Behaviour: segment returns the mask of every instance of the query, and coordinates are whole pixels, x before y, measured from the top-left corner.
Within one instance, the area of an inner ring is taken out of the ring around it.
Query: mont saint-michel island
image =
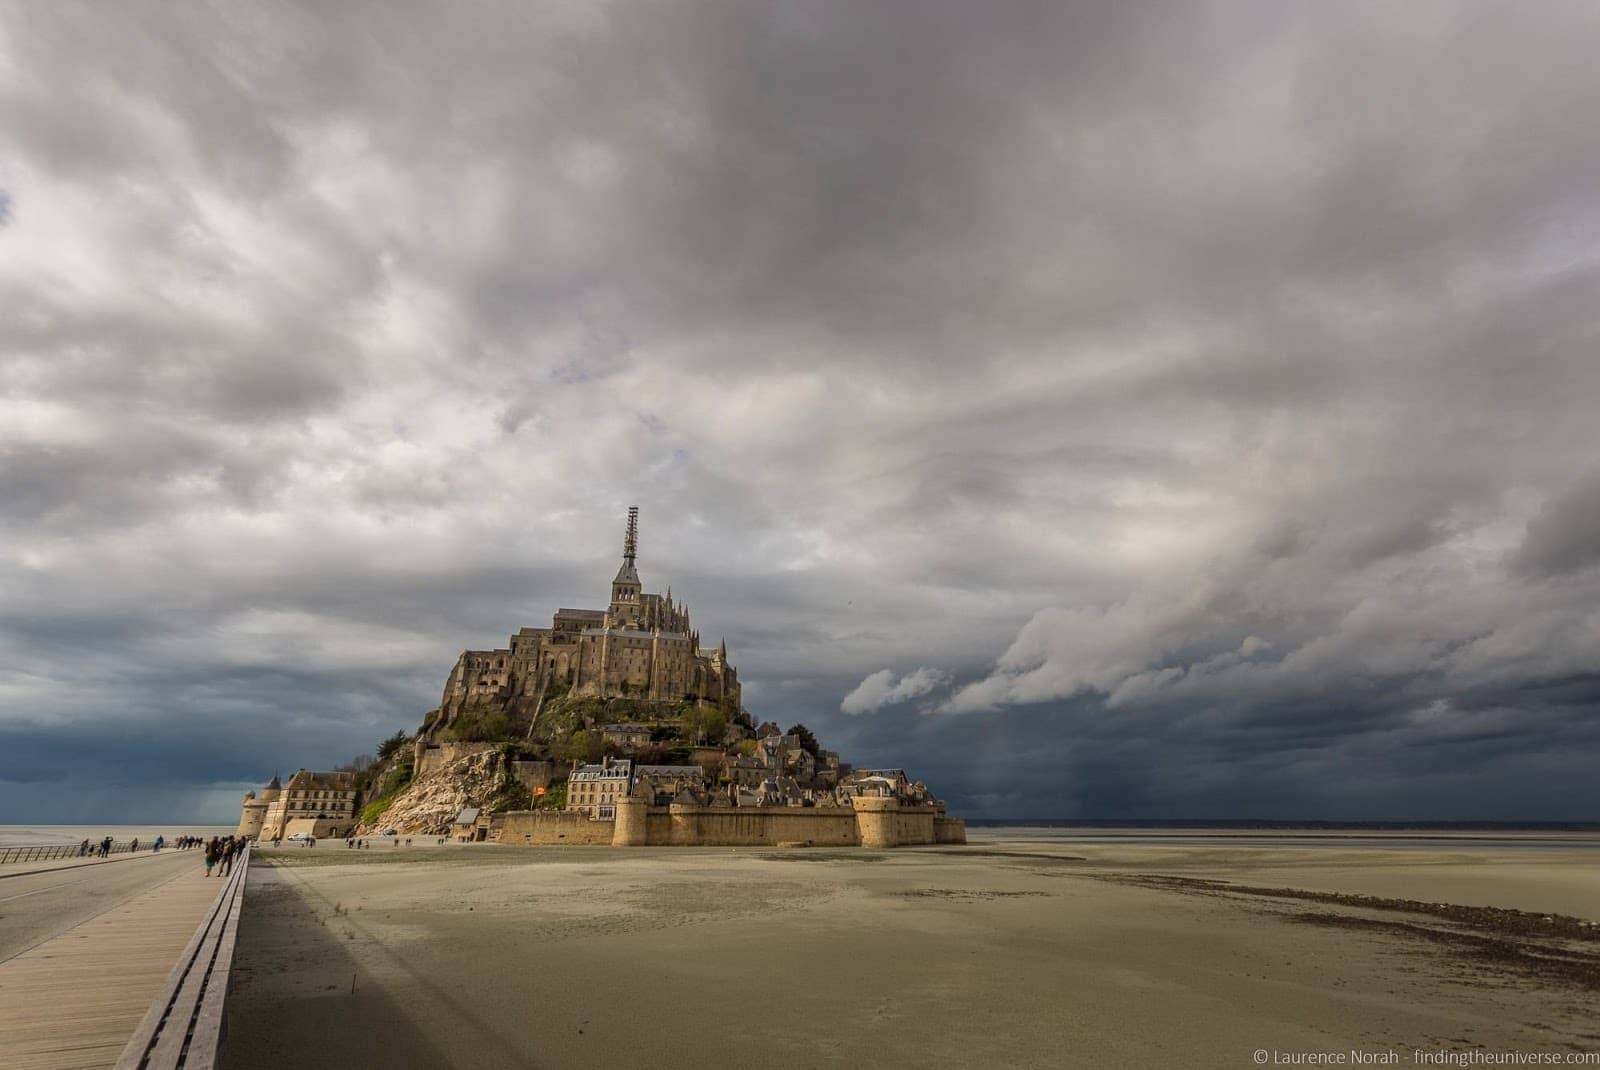
[[[924,783],[897,767],[856,768],[804,727],[759,720],[743,704],[740,683],[725,640],[706,648],[684,599],[645,591],[639,570],[639,509],[630,506],[617,570],[606,609],[557,608],[548,627],[522,627],[499,649],[465,649],[447,675],[439,707],[427,713],[413,737],[400,732],[384,741],[375,759],[332,771],[301,770],[245,794],[237,834],[247,839],[272,841],[396,836],[526,845],[871,847],[966,843],[965,826]]]

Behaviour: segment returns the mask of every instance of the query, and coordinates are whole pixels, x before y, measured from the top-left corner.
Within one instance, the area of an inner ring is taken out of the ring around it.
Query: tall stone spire
[[[631,506],[629,510],[623,552],[623,562],[613,581],[611,613],[616,621],[630,620],[637,616],[641,592],[641,583],[636,568],[638,506]]]
[[[629,509],[623,552],[623,562],[613,583],[630,583],[636,585],[640,582],[636,568],[637,543],[638,507],[633,505]]]

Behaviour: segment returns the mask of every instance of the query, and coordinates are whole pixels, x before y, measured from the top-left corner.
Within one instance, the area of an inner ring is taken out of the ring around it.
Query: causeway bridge
[[[0,1065],[9,1070],[210,1068],[214,1064],[222,1028],[222,1009],[249,860],[248,851],[227,878],[205,876],[201,850],[120,853],[101,859],[78,856],[76,847],[58,852],[29,849],[0,864],[0,1025]]]

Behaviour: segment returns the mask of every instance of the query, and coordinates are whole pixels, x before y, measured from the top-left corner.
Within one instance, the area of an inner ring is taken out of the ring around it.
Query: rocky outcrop
[[[376,835],[389,828],[395,828],[400,834],[443,835],[447,833],[453,820],[463,807],[483,807],[505,787],[504,756],[493,750],[461,757],[432,768],[412,781],[376,821],[359,825],[353,835],[362,836]]]

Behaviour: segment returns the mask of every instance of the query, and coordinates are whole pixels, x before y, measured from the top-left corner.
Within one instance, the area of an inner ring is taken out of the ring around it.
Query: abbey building
[[[629,509],[621,566],[611,584],[610,602],[606,609],[557,609],[548,628],[525,627],[510,637],[507,649],[463,651],[447,679],[436,726],[447,726],[467,706],[482,703],[500,704],[514,713],[534,713],[539,699],[556,686],[576,696],[712,703],[737,712],[742,697],[737,672],[728,661],[726,644],[704,649],[685,605],[674,602],[670,590],[664,595],[644,592],[637,568],[638,508]]]

